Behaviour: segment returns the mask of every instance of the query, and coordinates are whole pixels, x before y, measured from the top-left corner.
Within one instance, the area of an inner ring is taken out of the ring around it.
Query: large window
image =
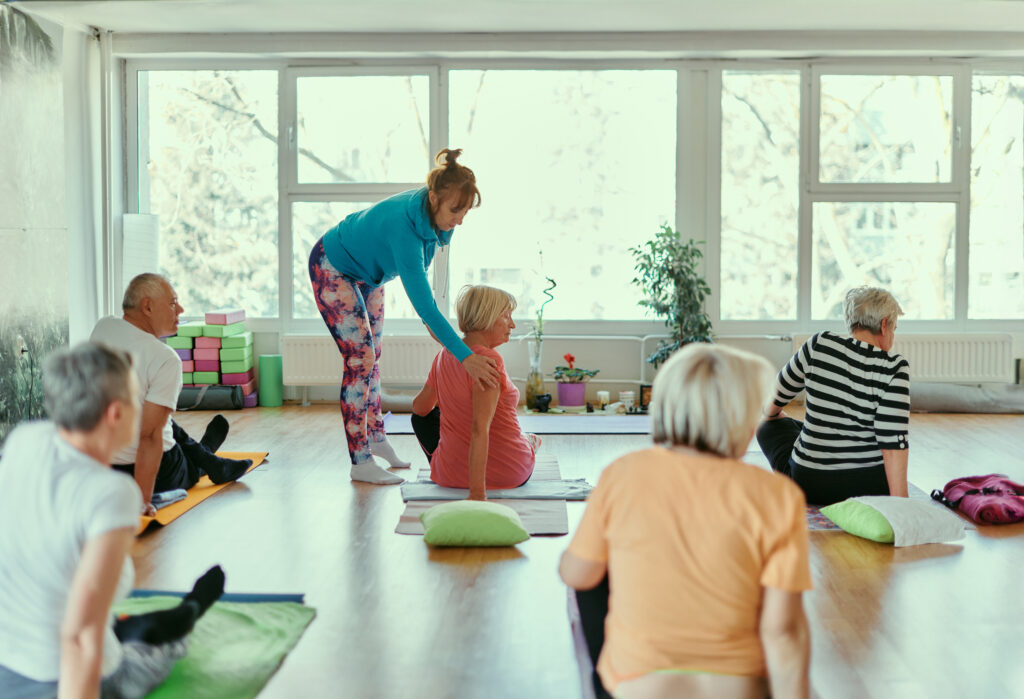
[[[450,249],[450,285],[453,292],[466,283],[487,283],[503,287],[518,297],[517,314],[528,318],[543,299],[544,277],[551,277],[558,283],[554,301],[545,307],[546,319],[618,320],[643,318],[628,248],[650,238],[662,223],[675,221],[676,73],[672,71],[455,70],[450,73],[450,143],[465,149],[465,161],[477,175],[484,205],[468,214]]]

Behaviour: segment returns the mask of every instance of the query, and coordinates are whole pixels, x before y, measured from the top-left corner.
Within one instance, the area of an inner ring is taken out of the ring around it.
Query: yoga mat
[[[165,526],[186,512],[231,483],[215,484],[205,474],[192,488],[187,491],[188,495],[185,499],[172,504],[158,510],[156,517],[141,516],[137,534],[141,534],[152,526]],[[231,459],[251,459],[253,464],[246,473],[251,471],[263,463],[269,452],[232,452],[218,451],[216,455]]]
[[[487,490],[487,499],[554,500],[585,500],[593,487],[584,479],[561,479],[556,457],[546,454],[537,455],[534,472],[529,481],[523,486],[507,489]],[[417,481],[404,483],[400,486],[403,501],[449,501],[466,499],[469,493],[468,489],[442,487],[431,481],[429,468],[419,472]]]
[[[287,602],[304,603],[304,593],[236,593],[224,592],[218,601],[223,602],[240,602],[249,603],[272,602]],[[182,591],[172,591],[145,589],[133,589],[129,594],[129,598],[169,597],[182,598],[186,593]]]
[[[276,354],[272,355],[260,355],[259,360],[259,406],[264,407],[274,407],[281,406],[283,402],[283,378],[282,355]]]
[[[650,434],[650,418],[646,415],[625,415],[594,413],[592,414],[519,414],[518,419],[523,432],[537,434]],[[388,434],[413,434],[410,414],[394,414],[390,412],[384,416],[385,430]]]
[[[295,602],[242,602],[217,601],[197,623],[190,635],[188,654],[176,663],[167,679],[148,695],[146,699],[250,699],[256,697],[298,641],[316,614],[314,609]],[[138,614],[172,607],[179,603],[176,596],[162,597],[131,597],[113,606],[114,614]]]
[[[531,535],[563,535],[568,533],[568,520],[565,500],[543,500],[503,499],[501,504],[511,507],[519,514],[524,526]],[[418,516],[431,507],[435,506],[438,501],[408,501],[395,531],[400,534],[423,535],[424,530]],[[539,455],[531,481],[560,480],[561,476],[556,457],[549,455]],[[421,479],[429,478],[429,470],[421,470],[419,475]]]

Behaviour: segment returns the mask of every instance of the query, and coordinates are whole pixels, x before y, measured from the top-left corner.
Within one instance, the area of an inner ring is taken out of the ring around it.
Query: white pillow
[[[860,502],[873,508],[886,518],[891,526],[894,534],[894,545],[898,547],[958,540],[964,538],[964,523],[962,519],[938,503],[912,498],[889,496],[862,496],[850,499]]]

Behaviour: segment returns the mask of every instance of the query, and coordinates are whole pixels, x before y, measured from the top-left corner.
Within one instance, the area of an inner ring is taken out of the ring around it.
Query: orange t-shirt
[[[626,455],[606,467],[592,493],[568,551],[585,560],[608,563],[610,594],[605,640],[597,671],[610,691],[620,682],[658,670],[679,669],[745,676],[766,676],[766,667],[758,631],[763,586],[794,592],[811,589],[804,494],[790,479],[739,461],[654,447]]]
[[[472,399],[473,381],[457,359],[448,350],[443,350],[434,359],[426,383],[435,389],[440,410],[440,440],[431,460],[431,479],[442,487],[469,488],[469,450],[473,416]],[[506,374],[502,357],[495,350],[481,346],[470,348],[476,353],[494,359],[504,380],[489,430],[488,453],[486,468],[486,488],[491,489],[513,488],[523,484],[532,474],[535,462],[534,451],[520,427],[517,416],[519,393]]]

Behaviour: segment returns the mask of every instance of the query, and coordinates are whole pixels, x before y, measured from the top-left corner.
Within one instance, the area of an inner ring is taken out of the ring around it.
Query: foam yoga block
[[[244,332],[244,322],[238,322],[228,325],[204,325],[203,330],[203,335],[210,337],[218,337],[222,338],[239,334]]]
[[[220,350],[215,348],[208,348],[206,349],[196,349],[192,350],[192,358],[196,360],[212,360],[216,361],[220,359],[219,354]]]
[[[242,385],[250,381],[255,378],[255,370],[252,368],[244,372],[236,373],[222,373],[222,383],[225,385]]]
[[[186,360],[182,362],[182,373],[192,373],[195,369],[193,360]]]
[[[259,406],[274,407],[281,406],[283,401],[283,378],[282,355],[260,355],[259,360]]]
[[[201,336],[195,338],[195,348],[200,349],[219,349],[221,346],[222,338]]]
[[[166,338],[166,344],[173,349],[184,349],[191,350],[193,346],[193,338],[186,336],[171,336]]]
[[[187,349],[175,349],[175,351],[182,360],[188,360],[193,358],[193,350]]]
[[[245,347],[253,345],[253,335],[251,331],[244,331],[244,332],[230,336],[226,336],[221,339],[220,347],[224,349],[233,348]]]
[[[198,372],[219,372],[221,368],[220,362],[217,360],[194,360],[194,370]]]
[[[215,371],[197,371],[193,373],[193,383],[197,385],[217,384],[219,379],[219,374]]]
[[[244,396],[243,400],[243,404],[245,408],[256,407],[258,404],[258,395],[256,391],[253,392]]]
[[[205,320],[208,325],[229,325],[245,320],[245,311],[242,309],[219,309],[205,313]]]
[[[252,347],[244,347],[242,348],[228,348],[219,350],[219,359],[223,361],[252,361],[253,355]]]
[[[250,356],[248,360],[240,361],[225,361],[221,362],[221,371],[224,373],[243,373],[248,371],[253,368],[254,364],[253,358]]]
[[[202,322],[195,321],[190,322],[179,325],[177,335],[183,337],[197,337],[203,335],[203,331],[205,326]]]
[[[247,396],[255,392],[256,388],[256,384],[255,380],[251,380],[245,384],[241,384],[243,395]]]
[[[190,372],[183,372],[182,376],[183,378],[183,386],[193,384],[194,379],[193,374],[190,370]]]

